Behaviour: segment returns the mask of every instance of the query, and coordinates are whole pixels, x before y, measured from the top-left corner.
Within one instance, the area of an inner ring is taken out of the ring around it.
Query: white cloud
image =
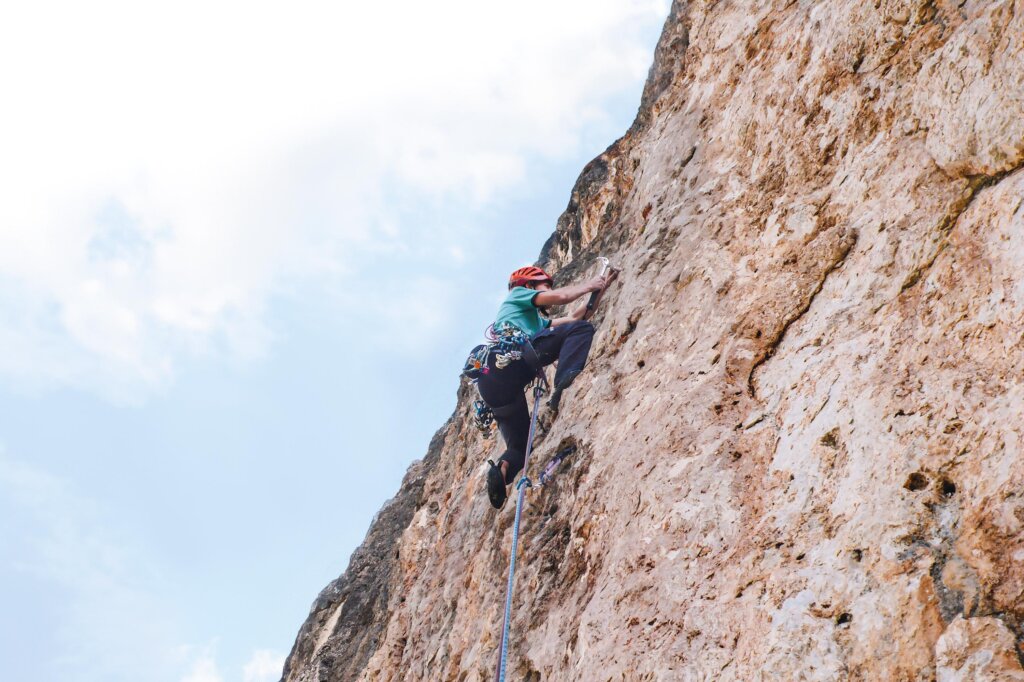
[[[181,678],[181,682],[223,682],[223,678],[221,675],[213,658],[205,654],[204,656],[195,661],[192,668],[188,674]]]
[[[0,187],[0,374],[30,383],[78,385],[124,398],[170,383],[180,357],[217,351],[258,358],[274,335],[264,316],[271,297],[325,281],[343,282],[360,271],[362,256],[400,245],[417,249],[433,236],[396,217],[387,196],[395,193],[452,200],[479,207],[524,178],[532,158],[558,159],[574,150],[588,125],[601,124],[603,100],[643,77],[650,57],[639,31],[660,23],[668,9],[666,0],[527,0],[513,5],[452,0],[386,3],[295,2],[283,5],[188,0],[170,5],[104,0],[95,3],[25,2],[7,9],[0,30],[0,83],[8,103],[0,113]]]
[[[243,682],[276,682],[281,676],[285,659],[285,655],[269,650],[256,650],[249,661],[243,667]]]

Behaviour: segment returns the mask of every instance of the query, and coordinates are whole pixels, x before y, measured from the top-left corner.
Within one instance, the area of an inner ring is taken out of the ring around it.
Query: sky
[[[0,9],[0,188],[0,545],[0,651],[6,679],[39,682],[263,682],[277,680],[285,657],[318,591],[341,573],[377,511],[453,410],[461,362],[492,320],[509,271],[534,261],[565,205],[578,172],[631,124],[669,0],[523,0],[515,4],[441,0],[418,2],[56,2],[45,0]]]

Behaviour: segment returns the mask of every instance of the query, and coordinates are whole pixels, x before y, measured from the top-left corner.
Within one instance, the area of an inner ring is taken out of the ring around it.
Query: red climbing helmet
[[[553,280],[551,276],[542,269],[534,266],[527,266],[516,270],[510,275],[508,285],[509,289],[519,286],[523,286],[527,283],[532,282],[546,282],[553,285]]]

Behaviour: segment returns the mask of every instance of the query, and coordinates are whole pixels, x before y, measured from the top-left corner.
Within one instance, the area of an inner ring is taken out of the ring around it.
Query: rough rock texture
[[[443,428],[433,439],[424,460],[414,463],[405,476],[399,493],[378,512],[362,545],[353,553],[347,571],[323,590],[314,603],[285,665],[283,674],[285,679],[300,672],[296,664],[308,665],[315,653],[315,679],[334,680],[356,679],[377,647],[388,622],[388,606],[394,581],[394,559],[398,540],[418,509],[424,504],[423,489],[426,475],[442,454],[445,442]],[[329,639],[331,647],[323,647]]]
[[[567,282],[605,253],[623,268],[622,278],[604,299],[590,367],[566,394],[558,420],[545,419],[537,444],[537,463],[570,439],[581,447],[552,483],[527,495],[510,658],[511,680],[1024,680],[1024,171],[1024,0],[783,0],[757,2],[675,1],[635,125],[584,171],[541,259]],[[501,451],[500,439],[483,440],[469,421],[470,388],[462,387],[458,409],[377,520],[346,574],[319,597],[288,661],[285,680],[489,680],[493,674],[513,510],[491,511],[484,493],[482,460]]]

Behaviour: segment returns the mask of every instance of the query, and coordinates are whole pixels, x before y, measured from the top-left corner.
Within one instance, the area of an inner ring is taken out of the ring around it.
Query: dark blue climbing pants
[[[524,390],[536,375],[524,360],[517,360],[503,369],[497,369],[494,365],[496,353],[492,352],[488,359],[489,371],[480,377],[477,383],[482,398],[495,413],[495,419],[507,448],[498,461],[508,461],[507,482],[511,482],[516,474],[523,468],[530,424],[530,415]],[[547,366],[558,360],[554,383],[555,389],[566,388],[584,368],[596,329],[589,321],[576,321],[543,330],[532,338],[532,344],[542,365]]]

